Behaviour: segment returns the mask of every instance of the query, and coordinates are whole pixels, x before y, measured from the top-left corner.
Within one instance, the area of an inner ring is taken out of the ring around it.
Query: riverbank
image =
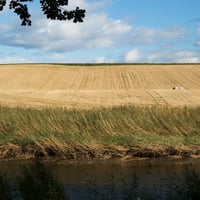
[[[51,108],[40,109],[32,108],[20,108],[0,107],[0,159],[28,159],[37,157],[44,158],[61,158],[69,160],[96,160],[115,159],[126,160],[136,158],[149,158],[179,156],[183,157],[200,156],[200,107],[174,107],[160,106],[142,107],[127,105],[108,108],[98,108],[90,110],[86,109],[73,109]]]
[[[95,148],[87,146],[83,146],[79,145],[75,147],[73,146],[66,146],[63,151],[59,151],[59,149],[55,149],[53,146],[43,147],[35,145],[19,146],[21,145],[5,145],[0,147],[0,160],[26,160],[33,159],[37,158],[41,160],[51,160],[53,161],[57,159],[60,160],[72,162],[96,162],[109,160],[114,161],[119,161],[121,162],[133,160],[155,158],[179,159],[186,158],[200,158],[200,147],[183,147],[179,148],[160,146],[151,146],[147,147],[141,146],[126,148],[103,147],[99,148]]]

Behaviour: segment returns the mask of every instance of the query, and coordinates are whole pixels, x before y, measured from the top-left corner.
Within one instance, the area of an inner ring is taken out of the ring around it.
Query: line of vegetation
[[[157,106],[149,107],[140,107],[128,105],[109,108],[102,108],[90,110],[79,110],[73,109],[69,110],[60,108],[48,108],[40,110],[31,108],[18,108],[0,107],[0,145],[8,145],[10,144],[24,146],[34,144],[39,144],[44,145],[53,144],[60,148],[64,145],[68,144],[73,145],[80,144],[84,145],[132,147],[136,146],[161,145],[178,148],[184,146],[200,146],[200,107],[193,108],[185,107],[161,107]]]
[[[156,65],[154,66],[161,65],[178,65],[182,66],[187,65],[200,65],[200,63],[141,63],[132,63],[114,62],[112,63],[18,63],[4,64],[0,64],[0,66],[3,65],[1,66],[7,65],[14,66],[18,65],[16,66],[22,65],[20,66],[29,65],[52,65],[69,66],[92,66],[119,66],[128,65],[132,66],[143,65],[149,65],[147,66]]]
[[[114,66],[127,65],[134,65],[132,66],[139,65],[156,65],[154,66],[159,65],[199,65],[200,63],[147,63],[143,62],[135,63],[131,63],[115,62],[111,62],[109,63],[50,63],[48,64],[57,65],[64,65],[79,66],[111,66],[116,65]]]

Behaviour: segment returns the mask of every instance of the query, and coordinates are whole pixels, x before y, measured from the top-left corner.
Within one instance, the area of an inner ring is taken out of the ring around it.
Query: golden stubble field
[[[48,106],[53,107],[80,108],[89,108],[101,106],[112,106],[129,104],[138,105],[147,105],[192,106],[196,106],[200,105],[200,64],[170,65],[128,65],[82,66],[71,66],[43,64],[25,64],[23,65],[0,65],[0,104],[10,106],[39,107]],[[181,86],[181,89],[172,90],[173,86]]]

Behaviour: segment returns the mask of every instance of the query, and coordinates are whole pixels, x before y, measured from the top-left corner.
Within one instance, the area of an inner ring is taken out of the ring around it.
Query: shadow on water
[[[170,173],[171,169],[167,169],[168,175],[164,177],[160,177],[160,180],[156,179],[157,180],[151,179],[147,180],[136,173],[129,174],[128,178],[123,173],[116,175],[114,170],[106,174],[103,181],[99,179],[98,174],[86,172],[83,180],[77,183],[72,181],[67,183],[59,180],[48,165],[43,164],[39,162],[33,162],[20,167],[20,173],[13,175],[1,171],[0,176],[0,200],[73,200],[79,199],[88,200],[155,200],[173,200],[177,199],[184,200],[195,200],[200,199],[200,178],[199,171],[197,170],[191,165],[184,167],[180,174]]]

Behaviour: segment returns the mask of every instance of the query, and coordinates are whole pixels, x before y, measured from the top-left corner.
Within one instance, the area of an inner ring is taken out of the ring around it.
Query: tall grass
[[[26,109],[20,108],[16,108],[0,107],[0,145],[12,144],[17,145],[44,144],[55,144],[59,145],[76,144],[99,145],[132,147],[136,145],[163,145],[176,147],[185,146],[195,146],[200,145],[200,107],[195,108],[181,107],[174,108],[170,107],[160,107],[156,106],[152,107],[118,106],[118,107],[87,110],[70,110],[59,108],[50,108],[39,110],[30,108]]]

